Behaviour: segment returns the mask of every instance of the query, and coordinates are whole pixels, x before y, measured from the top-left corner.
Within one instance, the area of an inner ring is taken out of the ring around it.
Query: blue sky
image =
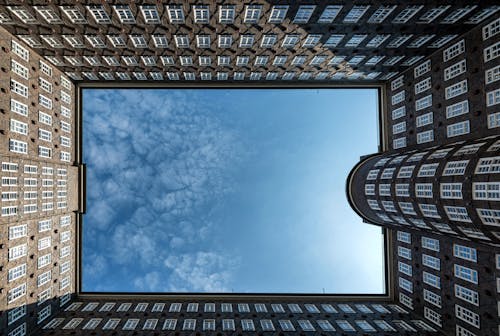
[[[84,129],[84,161],[87,165],[87,213],[84,218],[83,285],[85,291],[255,292],[338,293],[379,293],[383,291],[382,235],[380,228],[365,224],[350,208],[345,197],[345,182],[347,174],[360,157],[377,151],[376,90],[367,89],[295,90],[125,90],[99,90],[85,89],[83,99]]]

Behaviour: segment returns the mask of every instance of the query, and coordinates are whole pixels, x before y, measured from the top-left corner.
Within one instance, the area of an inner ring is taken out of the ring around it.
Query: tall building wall
[[[500,331],[499,319],[500,315],[500,249],[485,245],[450,237],[446,234],[437,235],[423,232],[409,232],[402,228],[395,233],[393,255],[394,261],[393,265],[395,277],[395,298],[407,309],[424,318],[428,322],[436,328],[440,327],[451,335],[498,335]]]
[[[449,44],[418,63],[390,82],[387,88],[386,110],[387,130],[389,137],[389,149],[394,151],[420,149],[498,134],[500,125],[500,115],[497,108],[500,103],[500,43],[498,39],[500,21],[498,17],[473,29],[469,32],[455,39]]]
[[[140,297],[118,298],[102,295],[97,297],[77,300],[67,307],[63,313],[53,319],[39,331],[39,335],[86,335],[92,332],[111,334],[133,334],[135,330],[152,335],[159,332],[171,332],[177,335],[208,334],[231,334],[248,335],[257,333],[261,335],[276,335],[285,332],[289,335],[318,334],[322,335],[337,334],[363,335],[368,333],[372,335],[439,335],[435,328],[400,305],[374,301],[327,300],[319,298],[295,298],[263,297],[259,299],[250,297],[230,297],[213,299],[198,297],[190,299],[184,298]]]
[[[374,155],[360,162],[352,171],[348,181],[350,198],[353,206],[367,221],[390,228],[397,227],[449,235],[493,245],[500,245],[500,136],[491,136],[486,138],[413,151],[399,151],[398,153]]]
[[[352,2],[306,1],[247,0],[223,3],[209,2],[201,3],[192,0],[175,3],[160,1],[144,4],[133,1],[110,2],[94,1],[60,1],[33,6],[30,2],[0,8],[0,23],[77,81],[132,81],[220,83],[229,82],[273,83],[277,81],[310,83],[354,81],[360,82],[383,81],[393,77],[477,24],[490,18],[497,10],[495,1],[483,0],[472,5],[465,1],[442,1],[438,4],[426,2],[415,4],[398,1]]]
[[[31,332],[59,311],[61,304],[68,302],[75,290],[76,220],[75,212],[78,205],[78,170],[73,164],[75,157],[75,86],[64,74],[2,28],[0,28],[0,146],[1,175],[0,257],[0,335],[20,335]]]

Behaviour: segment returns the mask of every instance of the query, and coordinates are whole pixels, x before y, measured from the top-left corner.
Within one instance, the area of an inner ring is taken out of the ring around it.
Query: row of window
[[[414,162],[419,162],[422,158],[430,152],[428,150],[423,152],[419,152],[409,155],[396,155],[380,158],[374,165],[374,167],[379,167],[385,165],[385,164],[392,165],[400,164],[405,158],[407,163]],[[458,156],[475,154],[486,142],[478,142],[460,147],[452,156]],[[446,157],[455,147],[448,147],[436,150],[435,150],[429,155],[427,159],[440,159]],[[486,152],[497,152],[500,148],[500,140],[497,140],[487,148]],[[424,165],[427,169],[420,169],[418,177],[426,176],[426,170],[433,167],[439,165],[437,164]],[[429,173],[435,173],[435,169],[431,169]],[[479,141],[490,139],[488,138]],[[461,144],[461,142],[456,143],[457,144]]]
[[[14,153],[23,154],[28,154],[28,144],[27,142],[14,139],[9,139],[9,151]],[[38,148],[38,156],[42,158],[49,158],[49,159],[53,157],[53,152],[52,148],[47,147],[39,145]],[[71,162],[71,153],[64,151],[60,151],[59,160],[63,162]]]
[[[500,182],[472,182],[472,199],[477,200],[500,201]],[[443,199],[463,199],[462,188],[463,183],[439,183],[440,191],[439,196]],[[418,198],[434,198],[433,187],[433,183],[415,183],[415,191],[414,195]],[[395,195],[399,197],[410,197],[410,183],[398,183],[394,185],[395,191]],[[378,185],[378,195],[383,196],[392,196],[391,192],[392,184],[390,183]],[[370,196],[375,194],[376,184],[365,184],[365,195]]]
[[[302,308],[300,304],[289,304],[285,305],[279,304],[270,304],[270,309],[268,310],[269,305],[261,303],[253,304],[253,311],[260,313],[265,313],[269,311],[276,313],[287,313],[286,307],[290,313],[340,313],[346,313],[353,314],[358,313],[371,314],[376,312],[386,314],[391,313],[384,305],[378,304],[371,304],[371,308],[364,304],[354,304],[353,306],[348,304],[338,304],[336,309],[333,304],[320,304],[320,306],[313,304],[304,304]],[[202,310],[205,312],[214,312],[233,313],[233,304],[229,303],[221,303],[218,310],[215,303],[207,303],[203,304],[203,309],[199,303],[187,303],[185,307],[184,311],[189,312],[197,312]],[[132,303],[121,303],[118,305],[114,302],[106,302],[97,310],[101,312],[106,312],[113,311],[116,307],[116,312],[128,312],[132,307]],[[145,312],[150,310],[152,312],[163,312],[165,308],[165,303],[138,303],[133,310],[135,312]],[[66,308],[66,311],[76,311],[81,309],[81,311],[94,311],[99,307],[99,302],[90,302],[85,305],[81,302],[75,302]],[[248,313],[252,312],[252,305],[244,303],[239,303],[235,305],[239,313]],[[183,303],[171,303],[168,309],[169,312],[179,312],[183,311]],[[399,312],[398,308],[393,306],[388,306],[394,311]]]
[[[449,11],[450,6],[441,6],[424,9],[424,5],[407,6],[396,15],[395,10],[397,5],[385,5],[377,7],[370,16],[366,16],[365,22],[375,24],[384,22],[388,17],[392,15],[391,24],[403,24],[414,18],[417,23],[430,23],[439,18],[440,23],[449,24],[456,23],[476,9],[476,6],[467,6],[453,9]],[[200,4],[189,7],[178,4],[164,6],[169,24],[184,24],[188,19],[186,13],[191,13],[194,23],[207,24],[211,22],[211,15],[219,24],[233,24],[239,15],[234,4],[219,5],[216,9],[207,4]],[[327,5],[315,14],[318,6],[314,5],[300,5],[290,21],[296,24],[303,24],[308,23],[313,15],[319,15],[316,23],[331,24],[343,9],[342,19],[337,20],[346,24],[358,23],[373,6],[367,5],[355,5],[344,10],[342,5]],[[274,5],[267,13],[267,19],[260,16],[265,13],[263,4],[245,5],[241,19],[244,24],[275,23],[282,23],[287,17],[292,16],[287,5]],[[97,24],[112,24],[111,13],[107,12],[103,5],[89,5],[85,7]],[[160,12],[155,5],[141,5],[139,7],[142,18],[146,24],[158,24],[162,23]],[[135,24],[138,13],[134,13],[128,5],[113,5],[113,10],[119,21],[125,24]],[[75,24],[84,24],[88,23],[82,7],[70,6],[59,6],[60,10]],[[21,6],[7,6],[11,13],[24,23],[33,24],[40,22],[32,12]],[[59,13],[50,7],[34,6],[35,11],[50,24],[63,23]],[[492,6],[478,11],[467,19],[464,23],[475,24],[481,22],[496,12],[496,7]],[[1,14],[2,23],[12,23],[12,19],[5,13]]]
[[[222,67],[230,67],[235,65],[241,67],[245,67],[252,66],[257,67],[261,66],[263,67],[271,65],[276,66],[300,67],[305,65],[316,66],[327,65],[332,66],[345,65],[360,65],[373,66],[378,64],[386,58],[385,56],[374,56],[370,57],[359,55],[351,57],[340,55],[333,56],[325,55],[314,55],[316,56],[298,55],[293,57],[285,55],[260,55],[252,57],[244,55],[233,57],[226,55],[221,55],[214,57],[201,55],[196,57],[192,56],[179,56],[177,64],[175,56],[142,56],[138,57],[134,56],[85,56],[81,57],[75,56],[64,56],[63,58],[66,63],[73,66],[86,66],[84,65],[96,66],[107,65],[112,67],[125,65],[130,66],[136,66],[143,65],[148,67],[157,66],[160,60],[163,67],[179,66]],[[394,59],[388,58],[382,65],[395,65]],[[410,58],[401,64],[405,65],[410,65],[412,58]],[[400,62],[403,58],[399,58],[396,63]]]
[[[257,320],[261,331],[275,331],[279,328],[282,331],[294,331],[298,330],[307,331],[314,331],[318,330],[327,331],[336,331],[336,327],[343,331],[355,332],[356,331],[373,332],[377,331],[376,327],[383,331],[395,332],[399,329],[405,331],[418,331],[412,325],[405,321],[399,320],[394,320],[390,323],[384,320],[374,320],[369,322],[365,320],[356,320],[352,321],[342,320],[318,320],[314,321],[306,320],[297,320],[295,323],[290,320],[282,320],[274,321],[267,319]],[[235,331],[237,322],[233,319],[223,319],[220,321],[213,319],[207,319],[201,320],[201,327],[197,326],[197,319],[184,319],[178,323],[178,319],[165,319],[163,322],[157,319],[147,319],[142,322],[142,328],[139,324],[141,319],[133,318],[125,319],[121,326],[121,330],[135,330],[138,328],[144,330],[184,330],[193,331],[198,330],[209,331],[213,331],[220,328],[224,331]],[[122,320],[118,318],[113,318],[105,320],[101,318],[93,318],[84,323],[84,318],[73,318],[63,325],[64,318],[56,318],[43,327],[46,329],[55,329],[61,326],[63,330],[75,329],[80,327],[84,330],[93,330],[100,327],[103,330],[113,330],[117,329]],[[255,331],[259,329],[256,322],[251,319],[239,319],[242,331]],[[411,322],[420,330],[431,331],[436,330],[421,320],[412,320]],[[275,326],[276,321],[278,326]]]
[[[300,72],[288,71],[282,73],[273,71],[267,72],[234,72],[232,75],[227,72],[218,72],[214,75],[210,72],[200,72],[199,74],[192,72],[184,72],[181,74],[177,72],[150,72],[148,73],[135,71],[131,73],[127,72],[92,72],[84,71],[80,73],[76,72],[67,72],[66,74],[74,80],[83,80],[83,78],[94,81],[101,80],[113,80],[117,79],[124,80],[150,80],[170,80],[174,81],[181,80],[210,80],[214,79],[219,80],[276,80],[325,80],[329,79],[333,80],[344,79],[354,80],[355,79],[374,79],[380,76],[382,72],[373,72],[367,73],[355,71],[351,72],[341,71],[321,71],[316,73],[311,71]],[[379,78],[384,80],[385,75]]]
[[[10,86],[11,92],[16,94],[24,98],[28,98],[29,92],[28,85],[23,84],[14,79],[10,79]],[[53,109],[53,103],[52,99],[42,94],[38,94],[38,100],[39,104],[46,109],[51,110]],[[71,96],[67,93],[61,90],[60,95],[60,101],[66,104],[71,104]]]
[[[216,36],[205,35],[196,35],[196,46],[203,49],[212,47],[225,48],[237,47],[242,48],[254,48],[259,45],[263,48],[272,48],[277,47],[293,49],[297,47],[312,48],[321,44],[325,48],[334,48],[338,47],[351,48],[361,47],[372,48],[378,48],[385,43],[385,48],[398,48],[410,41],[413,35],[376,34],[371,36],[367,34],[355,34],[351,36],[344,34],[332,34],[325,36],[321,34],[309,34],[305,36],[298,34],[286,34],[282,39],[275,34],[264,34],[259,44],[254,34],[246,34],[235,36],[228,34],[222,34]],[[89,46],[93,48],[124,48],[130,46],[137,48],[150,48],[150,40],[155,48],[167,48],[170,44],[170,38],[163,34],[154,34],[149,37],[141,34],[131,34],[127,36],[116,34],[111,35],[84,35],[84,39],[74,35],[40,35],[40,38],[30,35],[16,35],[32,48],[39,48],[43,47],[42,41],[54,48],[65,48],[65,43],[74,48],[84,48]],[[173,34],[173,39],[177,48],[192,48],[193,44],[189,35],[181,34]],[[416,38],[406,45],[410,48],[419,48],[426,44],[436,36],[434,35],[425,35]],[[428,48],[439,48],[457,35],[447,35],[436,39],[433,43],[428,44]],[[412,61],[410,65],[417,63],[423,56],[409,57]],[[403,57],[400,58],[392,62],[399,62]]]
[[[10,104],[10,108],[12,112],[22,116],[27,117],[29,112],[28,105],[21,102],[11,97]],[[52,125],[52,116],[48,114],[38,110],[38,118],[41,123],[48,125]],[[71,133],[71,127],[70,123],[60,120],[60,127],[62,131],[67,133]],[[64,106],[60,106],[60,113],[63,117],[67,118],[71,118],[71,113],[70,109]]]
[[[14,40],[12,40],[11,45],[11,49],[12,53],[20,58],[26,62],[29,62],[29,50],[25,48]],[[11,67],[13,71],[18,74],[25,79],[28,79],[28,73],[29,69],[16,61],[12,59]],[[49,78],[53,78],[53,72],[52,67],[45,63],[44,61],[40,60],[39,63],[39,69],[41,73],[49,77]],[[72,84],[68,79],[61,75],[60,78],[61,86],[68,91],[72,91]],[[48,88],[46,83],[42,85],[44,85],[47,90]],[[0,13],[0,21],[2,20]],[[42,80],[44,78],[39,78]],[[49,84],[48,82],[43,80]]]
[[[7,303],[10,304],[27,295],[27,284],[23,283],[9,290],[7,294]],[[37,287],[40,287],[51,281],[51,271],[48,271],[41,274],[37,277]],[[69,287],[71,284],[71,275],[67,275],[59,281],[59,290],[62,291]],[[42,291],[38,297],[38,304],[41,304],[40,300],[45,301],[51,297],[51,290],[45,289],[47,290]]]
[[[473,172],[478,175],[485,174],[500,173],[500,156],[495,156],[493,157],[480,158]],[[457,161],[447,161],[441,176],[447,176],[464,175],[469,162],[469,160],[461,160]],[[390,167],[382,170],[380,175],[381,169],[372,169],[367,173],[366,181],[370,181],[388,179],[393,179],[397,167]],[[439,163],[433,163],[431,164],[423,164],[420,168],[417,174],[417,177],[427,177],[434,176],[439,165]],[[396,178],[403,179],[412,178],[415,167],[415,165],[407,165],[399,168]],[[434,159],[437,157],[432,155],[427,158],[430,159]],[[453,149],[449,148],[446,152],[440,152],[446,154]],[[456,152],[454,156],[463,154],[458,152]],[[415,162],[409,159],[405,162]],[[427,152],[421,154],[425,155]]]
[[[27,256],[28,246],[26,243],[15,246],[8,248],[8,260],[9,262],[17,259],[22,258]],[[50,236],[38,239],[38,244],[37,242],[38,251],[42,251],[50,248],[52,244],[52,240]],[[65,258],[71,254],[71,246],[65,246],[60,249],[60,258]],[[69,241],[71,238],[69,231],[68,232],[60,236],[61,240],[65,240],[59,242],[62,243]]]
[[[17,224],[9,227],[8,236],[8,240],[14,240],[19,238],[23,238],[27,237],[28,233],[28,224]],[[45,219],[43,220],[39,220],[37,224],[39,233],[51,230],[53,223],[53,219]],[[71,225],[71,215],[66,215],[59,218],[59,227],[64,228]]]
[[[57,176],[67,176],[67,168],[56,168],[49,166],[42,166],[40,171],[42,175],[52,175],[57,174]],[[14,162],[3,161],[1,164],[1,172],[12,172],[17,173],[19,170],[19,164]],[[34,163],[32,164],[23,164],[23,170],[24,174],[38,174],[40,168]]]

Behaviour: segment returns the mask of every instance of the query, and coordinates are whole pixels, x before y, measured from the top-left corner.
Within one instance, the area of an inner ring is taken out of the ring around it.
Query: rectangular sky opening
[[[366,224],[351,210],[345,195],[345,184],[348,173],[361,156],[378,151],[378,89],[99,89],[83,88],[82,93],[83,137],[83,160],[87,167],[87,207],[83,227],[83,292],[151,292],[385,294],[384,237],[379,227]]]

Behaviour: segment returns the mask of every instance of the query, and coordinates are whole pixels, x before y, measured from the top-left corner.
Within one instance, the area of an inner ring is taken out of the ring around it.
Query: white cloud
[[[221,290],[230,278],[228,268],[224,266],[222,252],[200,252],[204,247],[212,229],[212,225],[206,215],[227,192],[233,190],[227,172],[238,161],[243,150],[236,134],[222,126],[203,102],[190,93],[166,93],[136,90],[96,90],[84,92],[85,156],[88,166],[88,214],[85,219],[85,231],[91,242],[86,241],[99,255],[107,255],[111,265],[104,272],[113,270],[113,265],[139,264],[143,272],[149,275],[149,282],[160,281],[164,273],[158,274],[158,260],[169,260],[169,265],[179,264],[180,270],[167,267],[174,275],[167,281],[184,282],[189,290]],[[137,288],[142,280],[132,275],[130,280]],[[191,263],[197,267],[188,273],[188,267]],[[214,259],[209,262],[205,261],[208,255]],[[184,254],[176,256],[173,251]]]
[[[172,273],[168,286],[171,291],[227,292],[231,290],[228,286],[230,282],[232,273],[239,263],[237,258],[232,259],[213,252],[197,252],[197,253],[177,255],[171,255],[164,260],[164,264]]]

